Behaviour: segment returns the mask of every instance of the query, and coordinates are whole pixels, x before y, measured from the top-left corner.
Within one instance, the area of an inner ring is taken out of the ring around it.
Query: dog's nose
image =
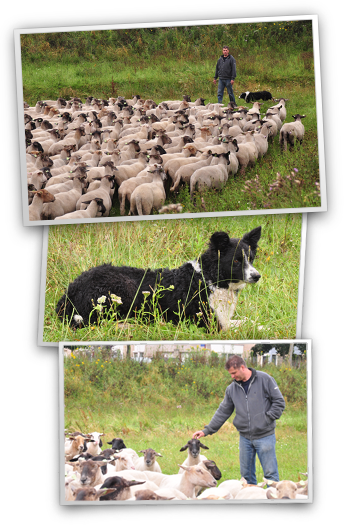
[[[254,282],[258,282],[258,281],[261,277],[262,276],[258,273],[252,276],[252,277],[254,281]]]

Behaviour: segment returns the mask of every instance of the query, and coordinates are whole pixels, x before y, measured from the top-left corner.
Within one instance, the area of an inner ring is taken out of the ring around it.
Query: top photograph
[[[18,29],[14,31],[16,67],[23,222],[25,226],[217,216],[249,215],[322,211],[327,210],[318,25],[317,15],[293,17],[203,21],[65,28]]]

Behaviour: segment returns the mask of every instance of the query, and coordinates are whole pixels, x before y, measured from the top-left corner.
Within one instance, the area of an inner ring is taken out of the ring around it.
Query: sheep
[[[147,155],[144,152],[140,152],[137,160],[134,164],[128,165],[119,165],[116,170],[115,175],[115,179],[118,186],[120,186],[124,180],[134,177],[141,171],[145,168],[148,161]]]
[[[119,476],[113,476],[106,479],[101,485],[99,490],[106,489],[115,489],[107,494],[100,497],[100,501],[117,500],[127,500],[133,497],[135,493],[135,489],[132,487],[138,486],[139,491],[141,484],[148,488],[150,485],[153,489],[157,487],[153,485],[146,481],[128,480],[123,477]]]
[[[212,163],[208,166],[196,170],[192,175],[190,179],[190,197],[192,202],[194,198],[194,193],[196,189],[200,192],[206,187],[211,188],[221,189],[228,179],[229,171],[229,153],[223,153],[213,158]]]
[[[173,184],[170,188],[170,191],[174,192],[178,189],[180,182],[190,184],[190,179],[193,173],[199,168],[207,166],[211,163],[212,159],[212,155],[210,149],[209,151],[202,153],[197,162],[190,163],[182,166],[177,170],[172,180]]]
[[[218,496],[219,498],[230,499],[234,499],[239,491],[243,488],[243,477],[242,480],[227,480],[218,485],[217,487],[206,489],[201,494],[197,496],[197,499],[206,499],[210,496]]]
[[[48,151],[49,156],[50,155],[55,155],[61,152],[62,149],[67,145],[76,145],[76,146],[78,150],[81,144],[81,140],[86,134],[85,129],[82,127],[78,127],[80,128],[75,129],[74,135],[71,137],[68,135],[62,140],[51,145]]]
[[[135,500],[169,500],[176,499],[174,496],[170,497],[161,496],[152,490],[146,489],[145,490],[141,489],[142,490],[137,490],[135,494]]]
[[[152,182],[139,185],[133,192],[130,199],[130,208],[129,215],[134,215],[137,210],[138,215],[149,215],[154,207],[157,211],[163,205],[166,199],[166,195],[164,187],[164,181],[166,178],[166,173],[161,167],[152,171],[153,180]]]
[[[79,473],[80,476],[78,485],[82,487],[82,486],[95,487],[98,485],[103,483],[106,479],[102,473],[101,469],[104,465],[104,461],[95,461],[91,460],[86,460],[78,461],[73,464],[75,471]]]
[[[75,487],[71,482],[70,490],[74,501],[99,501],[100,497],[109,494],[113,493],[118,489],[114,488],[109,488],[97,489],[93,487]]]
[[[286,109],[285,104],[286,106],[286,101],[288,101],[288,99],[282,98],[278,98],[280,99],[274,99],[275,101],[277,100],[278,103],[274,106],[267,108],[270,110],[272,110],[277,109],[279,114],[280,119],[284,122],[286,118]]]
[[[267,490],[261,487],[252,485],[247,485],[242,488],[236,495],[234,499],[267,499]]]
[[[85,203],[96,198],[100,198],[103,200],[103,204],[105,208],[105,213],[104,211],[103,216],[108,217],[110,210],[112,206],[112,199],[110,193],[113,187],[114,181],[114,175],[105,175],[101,180],[99,188],[88,192],[83,195],[82,194],[76,204],[76,210],[85,209]]]
[[[96,198],[89,201],[85,201],[84,204],[87,205],[87,208],[83,210],[79,210],[69,213],[67,213],[61,216],[57,216],[54,220],[58,220],[63,219],[63,220],[76,219],[83,218],[81,219],[94,218],[97,216],[102,216],[106,210],[103,204],[103,200],[100,198]]]
[[[94,432],[88,434],[89,438],[90,436],[92,440],[87,443],[87,451],[94,456],[95,456],[102,453],[101,447],[102,445],[102,441],[100,436],[104,436],[104,433]]]
[[[150,448],[139,451],[145,455],[143,457],[139,457],[137,461],[135,461],[135,466],[136,470],[143,471],[149,470],[150,471],[160,472],[161,474],[161,469],[159,465],[156,460],[156,457],[162,457],[162,455],[151,448]]]
[[[55,196],[46,190],[42,189],[34,193],[33,191],[34,195],[32,202],[29,206],[29,221],[41,220],[42,218],[43,207],[44,203],[51,203],[55,201]]]
[[[84,451],[85,447],[85,443],[86,437],[81,435],[76,435],[78,436],[70,436],[65,442],[65,460],[68,461],[78,454],[82,453]]]
[[[180,452],[187,450],[188,451],[188,455],[178,472],[181,475],[183,471],[183,466],[187,466],[196,465],[202,461],[207,459],[206,457],[200,454],[200,447],[209,451],[209,447],[201,443],[199,439],[190,439],[180,450]]]
[[[106,443],[112,446],[110,447],[118,451],[122,449],[126,448],[126,447],[122,438],[113,438],[112,441]]]
[[[200,465],[185,466],[177,465],[182,468],[184,472],[182,474],[166,475],[159,484],[160,488],[174,488],[182,492],[190,499],[196,499],[195,488],[199,486],[204,487],[216,487],[217,482],[207,469]]]
[[[134,177],[124,181],[123,182],[118,189],[118,196],[120,204],[120,214],[123,215],[125,214],[125,203],[127,199],[130,204],[131,196],[135,188],[142,184],[153,181],[153,177],[152,172],[160,166],[156,164],[152,166],[148,167],[146,173],[143,175],[138,175]]]
[[[306,117],[306,115],[295,114],[297,115],[293,115],[294,121],[293,123],[284,123],[280,131],[279,142],[281,150],[287,151],[287,146],[289,142],[290,150],[294,148],[295,140],[297,140],[301,146],[304,137],[305,131],[304,125],[301,121],[301,119]]]
[[[298,495],[307,496],[308,494],[307,489],[305,495],[304,491],[305,487],[307,487],[307,482],[303,481],[296,483],[292,481],[288,480],[284,480],[277,482],[270,481],[264,478],[269,488],[267,490],[267,499],[304,499],[302,498],[298,498]],[[271,486],[274,490],[271,490]]]
[[[83,190],[86,178],[84,175],[76,175],[73,179],[73,187],[71,190],[64,192],[55,194],[55,201],[50,203],[44,204],[43,207],[42,218],[46,220],[52,220],[59,216],[69,213],[76,210],[77,201],[78,202],[82,195]]]

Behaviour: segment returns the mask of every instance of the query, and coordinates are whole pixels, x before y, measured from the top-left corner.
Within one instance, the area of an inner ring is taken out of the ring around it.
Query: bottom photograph
[[[311,340],[292,340],[267,341],[199,341],[128,344],[120,342],[59,342],[60,505],[214,504],[276,504],[311,503],[313,499],[311,349]]]

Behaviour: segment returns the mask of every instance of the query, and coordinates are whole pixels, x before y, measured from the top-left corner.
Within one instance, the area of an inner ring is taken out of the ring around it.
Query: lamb
[[[197,499],[206,499],[210,496],[216,496],[219,498],[227,499],[231,499],[235,498],[237,494],[243,487],[243,482],[244,478],[241,480],[227,480],[223,482],[214,488],[205,489],[203,493],[197,496]]]
[[[97,455],[102,453],[101,447],[102,445],[102,441],[100,436],[104,436],[104,433],[94,432],[93,432],[88,434],[88,435],[91,439],[87,444],[87,452],[88,452],[94,456],[98,456]]]
[[[166,195],[164,187],[164,181],[166,178],[166,173],[161,167],[152,171],[153,181],[149,183],[142,184],[135,188],[131,196],[130,203],[130,208],[129,215],[134,215],[137,210],[138,215],[149,215],[154,207],[157,211],[163,205],[166,199]]]
[[[99,501],[100,497],[109,494],[116,492],[119,489],[115,488],[109,488],[97,489],[93,487],[76,487],[71,482],[70,489],[74,501]]]
[[[190,195],[191,201],[193,201],[196,188],[200,193],[205,188],[212,188],[221,189],[228,179],[229,171],[229,153],[223,153],[218,156],[214,157],[210,166],[203,167],[195,171],[190,178]]]
[[[147,470],[161,473],[161,469],[159,465],[156,460],[156,457],[162,457],[162,455],[151,448],[147,448],[139,452],[144,454],[144,456],[138,458],[135,462],[135,466],[136,470],[143,471]]]
[[[140,490],[140,486],[143,485],[148,488],[151,486],[153,489],[157,487],[146,481],[128,480],[123,477],[119,476],[113,476],[106,479],[102,484],[99,490],[106,489],[116,489],[107,494],[100,497],[100,501],[117,500],[127,500],[133,497],[135,493],[135,489],[132,487],[138,486],[138,490]]]
[[[209,447],[201,443],[199,439],[190,439],[180,450],[180,452],[187,450],[188,451],[188,455],[180,468],[178,474],[182,474],[184,466],[198,465],[202,461],[207,459],[206,457],[200,454],[200,447],[209,451]]]
[[[43,207],[42,218],[46,220],[52,220],[59,216],[69,213],[76,210],[77,201],[78,202],[82,195],[83,190],[86,178],[84,175],[76,175],[73,180],[73,188],[70,190],[65,192],[59,193],[55,195],[55,201],[50,203],[44,204]]]
[[[96,198],[89,201],[85,201],[84,204],[87,205],[87,208],[83,210],[79,210],[56,217],[54,220],[59,220],[61,219],[66,220],[73,219],[77,219],[82,218],[80,219],[94,218],[98,216],[102,216],[106,210],[103,204],[103,200],[100,198]]]
[[[306,117],[306,115],[295,114],[297,115],[293,115],[294,121],[293,123],[284,123],[280,131],[279,141],[281,150],[287,151],[287,145],[289,144],[291,150],[293,149],[296,139],[301,146],[305,133],[305,129],[301,119]]]
[[[51,203],[55,201],[55,196],[46,190],[42,189],[34,193],[33,191],[34,195],[32,202],[29,206],[29,221],[41,220],[42,218],[43,207],[44,203]]]
[[[265,480],[269,488],[267,490],[267,499],[304,499],[297,497],[301,494],[303,496],[307,496],[307,490],[305,495],[304,490],[307,484],[308,483],[303,481],[296,483],[289,480],[284,480],[277,482],[273,482],[269,480]],[[274,490],[271,490],[271,486]]]
[[[178,490],[185,494],[189,499],[196,499],[195,488],[199,486],[204,487],[216,487],[217,482],[207,469],[200,465],[187,466],[177,465],[182,468],[184,472],[182,474],[168,475],[164,477],[159,485],[161,489],[168,488],[173,488]]]

